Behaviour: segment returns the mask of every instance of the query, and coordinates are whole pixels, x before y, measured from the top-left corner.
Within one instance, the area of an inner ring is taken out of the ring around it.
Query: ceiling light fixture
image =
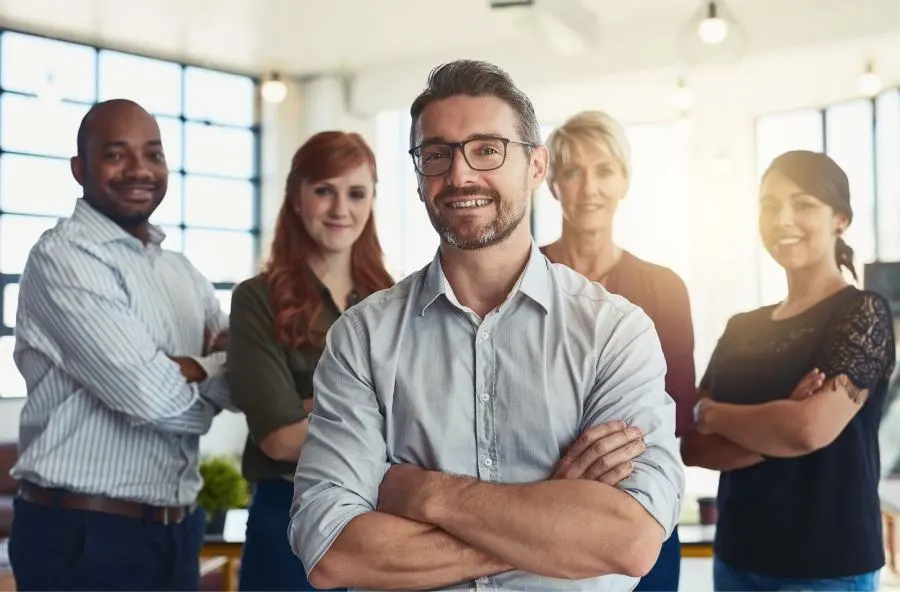
[[[711,45],[717,45],[722,43],[727,37],[729,30],[728,25],[724,19],[719,16],[718,6],[714,0],[707,3],[705,18],[700,21],[697,30],[699,38],[705,43]]]
[[[264,101],[271,104],[279,104],[286,98],[287,92],[287,87],[281,77],[278,73],[272,73],[262,84],[260,89],[261,95]]]
[[[675,107],[679,112],[685,112],[691,109],[695,99],[694,94],[686,84],[684,78],[679,78],[675,91],[673,93],[672,100]]]
[[[882,81],[875,68],[874,61],[870,60],[866,62],[865,68],[858,80],[858,85],[860,90],[865,96],[870,97],[877,95],[882,89]]]

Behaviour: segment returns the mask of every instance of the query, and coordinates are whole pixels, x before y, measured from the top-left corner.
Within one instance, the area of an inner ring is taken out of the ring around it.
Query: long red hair
[[[268,285],[275,316],[275,336],[281,343],[296,348],[309,344],[320,347],[323,335],[313,332],[324,304],[320,293],[314,284],[307,263],[310,254],[316,253],[319,248],[307,231],[300,215],[295,211],[295,201],[303,182],[314,183],[340,176],[364,164],[368,164],[375,182],[377,178],[375,158],[371,149],[359,134],[334,131],[316,133],[296,151],[292,159],[291,168],[287,178],[284,199],[277,218],[270,255],[263,272]],[[352,249],[351,262],[354,281],[364,296],[393,285],[394,281],[385,267],[383,251],[377,236],[372,213]]]

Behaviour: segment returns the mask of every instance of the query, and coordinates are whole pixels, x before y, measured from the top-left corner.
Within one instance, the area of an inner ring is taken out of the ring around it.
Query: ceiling
[[[427,0],[154,0],[0,0],[0,18],[4,26],[168,58],[255,74],[276,70],[302,76],[323,72],[349,72],[431,62],[448,57],[482,55],[495,59],[513,59],[548,53],[533,31],[522,25],[521,12],[490,10],[488,0],[446,0],[440,3]],[[537,0],[541,5],[579,3],[596,13],[602,36],[617,39],[616,55],[637,56],[648,46],[653,46],[662,58],[672,57],[671,41],[700,5],[700,0]],[[806,22],[833,36],[848,34],[848,22],[858,29],[861,23],[881,30],[892,20],[858,16],[864,6],[900,6],[896,0],[727,0],[727,4],[740,22],[754,25],[759,49],[772,37],[803,38],[784,23]],[[843,19],[843,13],[858,17]]]

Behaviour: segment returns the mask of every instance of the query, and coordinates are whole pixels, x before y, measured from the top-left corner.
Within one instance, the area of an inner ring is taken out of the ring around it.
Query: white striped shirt
[[[21,278],[16,325],[15,361],[25,380],[28,396],[20,418],[19,459],[11,473],[15,478],[46,486],[157,505],[184,505],[194,502],[203,482],[198,471],[199,440],[221,408],[230,407],[222,355],[201,359],[205,325],[215,334],[227,327],[228,318],[221,310],[212,285],[181,254],[159,247],[166,234],[153,226],[146,246],[80,198],[71,218],[62,220],[39,239],[31,252]],[[210,376],[201,383],[188,384],[171,356],[193,356],[206,368]]]

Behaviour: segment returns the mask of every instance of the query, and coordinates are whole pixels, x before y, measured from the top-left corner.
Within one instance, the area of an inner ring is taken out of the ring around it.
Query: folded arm
[[[302,559],[311,583],[318,588],[409,589],[420,590],[447,586],[508,570],[509,566],[432,526],[376,511],[379,487],[388,467],[384,432],[385,424],[371,378],[367,343],[357,334],[352,311],[340,318],[328,333],[325,350],[317,366],[314,382],[315,406],[297,467],[289,536],[294,553]]]
[[[231,305],[231,323],[228,347],[228,375],[233,402],[246,416],[251,437],[265,454],[275,460],[296,463],[307,434],[308,427],[307,412],[303,406],[296,382],[289,366],[285,350],[275,337],[275,321],[270,304],[265,301],[266,295],[253,284],[246,282],[234,289]],[[308,385],[307,394],[311,394],[312,386]]]
[[[739,405],[712,403],[703,414],[703,423],[708,429],[725,437],[739,445],[757,450],[763,455],[777,457],[793,457],[808,454],[824,447],[833,442],[857,413],[868,396],[868,390],[854,388],[845,374],[828,380],[821,391],[802,401],[786,399],[757,405]]]
[[[658,338],[647,316],[636,308],[619,322],[601,354],[595,384],[585,402],[585,419],[579,431],[617,419],[642,429],[646,450],[633,460],[634,472],[614,487],[590,480],[557,480],[521,485],[501,485],[433,473],[423,478],[433,484],[422,488],[426,492],[435,491],[420,503],[410,504],[407,516],[429,522],[517,568],[548,577],[582,579],[613,573],[641,577],[655,565],[661,545],[677,523],[685,479],[678,456],[675,435],[675,405],[664,389],[665,364]]]
[[[755,450],[747,448],[717,433],[701,434],[693,428],[682,437],[681,446],[681,453],[684,463],[688,466],[697,466],[712,470],[723,471],[736,470],[751,467],[764,461],[764,457]],[[701,388],[699,395],[699,399],[709,399],[710,395],[708,390]]]
[[[39,248],[33,251],[22,279],[21,296],[27,300],[26,311],[21,317],[22,333],[104,405],[127,418],[133,424],[176,433],[202,434],[207,431],[217,410],[214,405],[202,398],[197,387],[186,382],[178,364],[157,347],[144,325],[129,308],[127,296],[119,284],[113,269],[76,246],[67,244],[49,251]]]

